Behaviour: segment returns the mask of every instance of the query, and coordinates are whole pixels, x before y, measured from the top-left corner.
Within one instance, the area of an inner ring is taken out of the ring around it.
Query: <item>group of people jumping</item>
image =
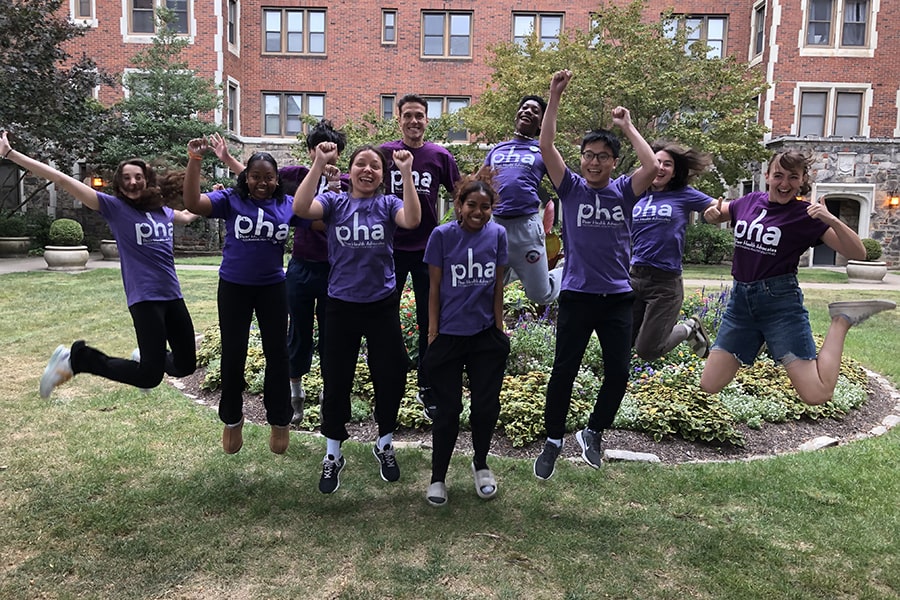
[[[243,165],[231,156],[221,135],[189,141],[187,170],[160,181],[148,163],[133,158],[118,165],[109,195],[12,149],[5,131],[0,136],[0,156],[58,185],[107,220],[120,248],[122,278],[138,344],[130,359],[110,357],[80,340],[54,350],[39,383],[42,398],[78,373],[91,373],[144,389],[159,385],[164,373],[180,378],[196,370],[195,335],[174,268],[173,225],[204,217],[223,219],[226,229],[217,293],[222,378],[219,408],[224,452],[234,454],[242,448],[244,371],[251,320],[256,315],[266,362],[263,395],[272,453],[287,452],[290,424],[302,422],[306,395],[301,379],[311,368],[316,318],[322,378],[321,431],[326,440],[319,491],[335,493],[347,460],[340,447],[347,438],[352,384],[363,337],[374,390],[374,415],[379,432],[372,449],[385,482],[401,477],[393,438],[409,365],[400,327],[399,294],[411,278],[419,329],[418,398],[433,424],[432,474],[425,498],[435,507],[447,504],[447,474],[461,425],[463,373],[468,379],[473,454],[471,466],[477,496],[495,498],[499,486],[487,463],[510,344],[503,322],[504,283],[518,277],[532,302],[558,305],[555,354],[543,414],[547,439],[533,466],[536,478],[550,479],[562,449],[573,384],[592,333],[597,335],[602,351],[603,379],[585,428],[574,434],[585,463],[598,469],[603,461],[602,433],[611,426],[626,391],[632,348],[645,360],[655,360],[685,341],[705,362],[700,387],[711,395],[726,387],[741,366],[753,363],[764,344],[783,366],[802,400],[813,405],[829,401],[836,386],[844,339],[851,326],[895,305],[887,301],[834,302],[829,307],[831,326],[818,354],[796,275],[800,257],[809,247],[823,242],[851,260],[866,255],[858,235],[817,201],[797,201],[810,191],[808,158],[793,150],[774,155],[765,174],[768,192],[754,192],[727,203],[690,187],[691,179],[711,166],[711,156],[667,140],[649,144],[634,127],[627,107],[612,109],[612,123],[634,148],[640,165],[632,173],[614,176],[622,143],[610,129],[590,130],[581,141],[579,174],[569,168],[555,143],[559,107],[572,73],[565,69],[551,76],[548,100],[526,95],[516,109],[513,138],[493,147],[479,172],[461,177],[452,153],[425,138],[428,104],[420,95],[404,95],[397,103],[401,140],[353,149],[345,175],[336,166],[347,139],[327,121],[318,122],[305,137],[311,165],[279,167],[270,153],[254,152]],[[679,322],[683,298],[682,259],[686,229],[693,211],[714,223],[730,222],[734,229],[733,290],[714,344],[697,316]],[[553,219],[542,218],[539,188],[546,175],[559,198],[565,259],[562,268],[549,269],[544,240]],[[201,161],[211,151],[239,176],[233,188],[201,192]],[[440,225],[439,187],[452,194],[455,219]],[[166,192],[178,176],[185,210],[172,210]],[[294,244],[287,272],[283,266],[284,246],[293,228]]]

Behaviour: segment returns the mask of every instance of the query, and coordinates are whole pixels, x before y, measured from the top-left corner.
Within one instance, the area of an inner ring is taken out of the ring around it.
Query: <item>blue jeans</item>
[[[816,360],[817,350],[810,326],[808,312],[803,304],[803,294],[795,275],[778,276],[750,283],[734,282],[734,287],[713,347],[731,353],[744,365],[752,364],[755,360],[763,342],[767,343],[769,351],[776,361],[787,364],[795,360]]]
[[[314,346],[314,331],[313,322],[314,316],[318,324],[319,348],[321,349],[325,331],[324,322],[325,308],[327,304],[327,291],[330,266],[328,262],[309,261],[291,258],[286,273],[286,288],[290,320],[287,337],[289,360],[289,374],[291,379],[299,379],[310,371]],[[320,363],[322,357],[320,349]]]
[[[625,394],[629,373],[631,347],[633,292],[602,295],[564,291],[560,294],[554,363],[548,385],[544,418],[548,438],[563,439],[565,432],[565,422],[570,407],[573,385],[592,332],[596,333],[602,350],[604,374],[588,424],[589,429],[599,431],[610,427]]]

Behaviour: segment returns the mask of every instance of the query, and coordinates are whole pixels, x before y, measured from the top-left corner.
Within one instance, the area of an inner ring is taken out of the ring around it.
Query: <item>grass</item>
[[[596,472],[579,463],[564,463],[550,482],[534,479],[530,460],[491,459],[501,490],[497,499],[486,504],[475,496],[466,456],[454,456],[448,482],[450,504],[442,510],[429,507],[422,498],[429,477],[430,455],[421,450],[400,449],[401,481],[391,485],[380,480],[368,444],[345,443],[348,462],[339,492],[329,497],[315,491],[325,444],[320,437],[295,434],[285,457],[268,452],[266,426],[247,426],[244,449],[228,457],[220,449],[221,426],[214,412],[165,385],[147,394],[85,374],[58,389],[49,402],[37,397],[37,378],[55,344],[83,337],[112,354],[127,355],[135,345],[118,271],[99,269],[75,275],[39,272],[0,276],[0,366],[0,538],[0,597],[5,599],[256,598],[414,599],[763,598],[897,598],[900,593],[900,548],[898,538],[900,431],[828,450],[752,462],[670,466],[613,463]],[[900,353],[898,314],[882,315],[850,333],[847,352],[879,371]],[[197,330],[214,323],[216,274],[213,270],[179,272]],[[843,293],[814,289],[806,295],[817,333],[824,327],[823,306]]]
[[[683,279],[688,280],[719,280],[728,281],[732,280],[730,265],[724,264],[716,265],[686,264],[683,270]],[[805,268],[798,271],[798,280],[802,283],[848,283],[848,278],[845,272],[826,268]]]

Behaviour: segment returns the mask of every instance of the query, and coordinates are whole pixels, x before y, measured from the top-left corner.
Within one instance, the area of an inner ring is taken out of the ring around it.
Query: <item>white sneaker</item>
[[[844,301],[834,302],[829,304],[829,314],[831,318],[840,316],[845,318],[849,322],[851,326],[861,323],[870,317],[880,312],[896,309],[896,303],[892,301],[882,300],[864,300],[862,301]]]
[[[131,355],[131,360],[140,363],[141,359],[140,348],[135,348]],[[152,390],[149,388],[139,388],[143,393],[147,394]]]
[[[40,396],[44,399],[48,398],[54,388],[64,383],[73,377],[74,373],[71,367],[70,356],[70,350],[65,346],[59,345],[52,354],[40,380]]]

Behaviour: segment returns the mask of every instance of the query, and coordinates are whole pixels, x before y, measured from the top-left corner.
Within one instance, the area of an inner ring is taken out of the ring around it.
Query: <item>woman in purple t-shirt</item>
[[[701,376],[701,386],[707,393],[718,393],[731,381],[742,364],[753,364],[764,342],[775,360],[782,364],[801,399],[808,404],[819,405],[831,399],[837,382],[845,337],[850,327],[879,312],[895,308],[895,303],[879,300],[831,303],[828,310],[832,320],[824,342],[817,356],[808,316],[796,275],[800,257],[811,246],[824,243],[849,259],[864,259],[865,250],[857,234],[818,201],[806,202],[798,199],[810,191],[808,158],[795,150],[775,154],[770,162],[765,176],[768,192],[755,192],[727,203],[719,202],[705,211],[704,218],[711,223],[730,221],[734,230],[735,244],[732,272],[734,279],[733,290],[714,344]]]
[[[362,338],[366,337],[367,359],[375,391],[375,416],[380,432],[372,451],[379,463],[381,477],[386,481],[397,481],[400,473],[392,443],[400,402],[404,393],[407,362],[399,318],[399,293],[396,286],[392,249],[393,234],[397,227],[412,229],[420,223],[421,209],[412,174],[412,154],[407,150],[394,150],[393,161],[400,171],[403,182],[403,200],[384,193],[388,165],[381,151],[373,146],[359,147],[350,157],[350,191],[316,194],[320,177],[339,150],[334,142],[322,142],[317,146],[313,163],[308,174],[298,187],[293,206],[294,213],[308,219],[321,219],[326,223],[330,269],[325,320],[328,333],[322,349],[324,392],[321,410],[321,430],[326,439],[326,449],[319,489],[323,493],[333,493],[339,486],[339,475],[345,464],[340,444],[349,437],[346,426],[350,418],[350,395]]]
[[[422,363],[431,383],[433,432],[432,475],[425,499],[432,505],[441,506],[447,503],[446,476],[459,431],[463,371],[467,372],[471,397],[470,423],[474,453],[472,463],[476,494],[483,499],[491,499],[497,494],[497,482],[487,464],[487,455],[500,411],[499,396],[511,343],[503,330],[502,308],[504,270],[508,262],[506,229],[491,220],[493,208],[499,199],[491,184],[491,169],[485,166],[478,174],[464,178],[454,192],[455,221],[440,226],[431,233],[424,255],[430,274],[428,347]]]
[[[645,360],[655,360],[666,354],[684,341],[689,341],[694,352],[703,359],[708,355],[709,341],[699,316],[693,316],[681,323],[675,324],[681,312],[684,295],[681,273],[685,236],[690,214],[695,211],[702,212],[714,202],[712,198],[688,185],[690,179],[708,168],[712,161],[710,156],[672,142],[657,141],[651,144],[660,165],[659,170],[650,187],[635,205],[632,218],[632,251],[630,273],[632,287],[635,293],[633,311],[632,342],[638,355]]]
[[[130,159],[119,164],[113,178],[114,196],[99,192],[68,175],[12,149],[5,131],[0,134],[0,155],[23,168],[60,186],[90,209],[99,211],[109,224],[119,247],[122,278],[138,344],[130,359],[113,358],[79,340],[72,344],[71,349],[61,345],[54,351],[40,381],[40,395],[47,399],[54,388],[80,373],[90,373],[144,389],[155,387],[161,382],[164,372],[178,378],[194,373],[196,364],[194,328],[183,298],[175,271],[172,238],[172,223],[190,223],[197,216],[185,211],[174,211],[165,205],[152,168],[141,159]]]
[[[304,225],[291,211],[292,198],[283,193],[276,161],[269,153],[258,152],[251,155],[234,188],[200,193],[200,167],[203,153],[212,149],[206,139],[197,138],[188,143],[189,161],[184,181],[184,203],[191,211],[204,216],[224,219],[226,228],[217,294],[217,303],[221,343],[222,392],[218,410],[220,419],[224,424],[222,442],[224,451],[232,455],[242,448],[244,374],[252,316],[256,315],[266,364],[263,395],[267,420],[271,426],[269,448],[275,454],[284,454],[289,444],[289,429],[293,411],[291,406],[286,337],[288,311],[283,260],[285,243],[291,225]]]

